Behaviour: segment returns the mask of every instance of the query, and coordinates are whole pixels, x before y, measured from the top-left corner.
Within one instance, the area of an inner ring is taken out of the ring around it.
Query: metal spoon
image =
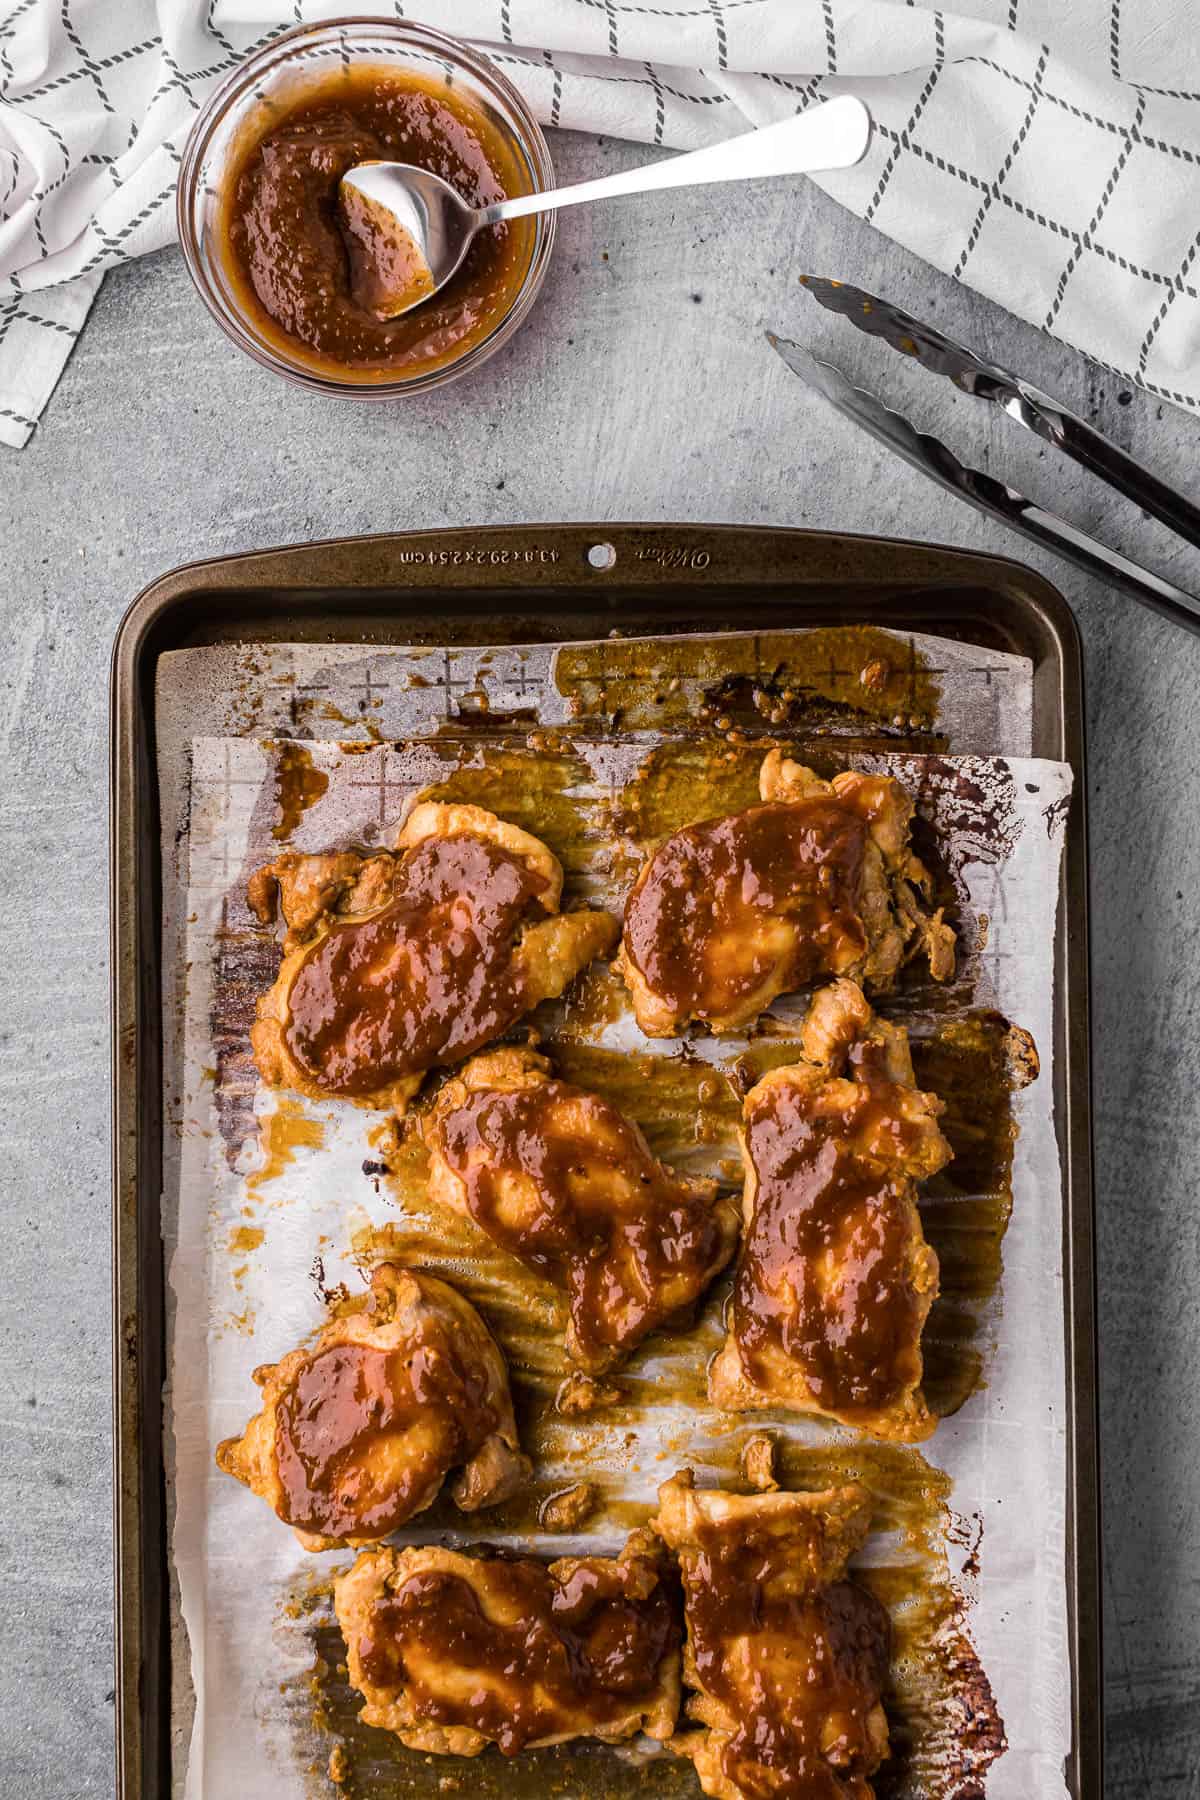
[[[703,149],[593,181],[509,199],[473,210],[445,180],[430,171],[402,163],[379,161],[359,163],[342,177],[339,194],[356,281],[369,308],[383,317],[397,317],[435,294],[458,271],[477,232],[500,222],[597,199],[712,182],[801,173],[852,166],[864,156],[872,133],[871,113],[857,97],[842,96],[774,124]]]

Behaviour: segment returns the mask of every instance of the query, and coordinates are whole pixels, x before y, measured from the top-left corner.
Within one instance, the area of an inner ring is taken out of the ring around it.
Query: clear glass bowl
[[[554,240],[555,214],[537,214],[529,266],[507,309],[488,334],[445,362],[395,373],[314,366],[313,355],[297,342],[294,353],[280,328],[269,329],[244,302],[229,268],[225,221],[228,176],[247,147],[324,78],[351,63],[416,74],[428,85],[443,81],[469,102],[506,139],[532,193],[552,187],[553,170],[544,135],[522,96],[493,63],[459,41],[427,26],[354,17],[291,30],[243,62],[212,96],[196,120],[182,159],[177,200],[179,238],[189,271],[204,302],[230,338],[263,365],[308,388],[342,397],[379,401],[444,385],[477,367],[505,343],[529,313],[545,276]]]

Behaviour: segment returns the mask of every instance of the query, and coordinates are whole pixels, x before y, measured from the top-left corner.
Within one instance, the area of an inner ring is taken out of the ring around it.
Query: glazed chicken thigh
[[[906,1031],[876,1017],[856,984],[843,979],[817,992],[803,1025],[801,1061],[768,1072],[744,1099],[744,1232],[725,1345],[710,1367],[709,1392],[713,1404],[731,1409],[777,1406],[825,1414],[879,1437],[919,1442],[936,1425],[922,1394],[921,1333],[938,1285],[938,1258],[925,1241],[915,1201],[915,1183],[942,1168],[952,1154],[937,1124],[941,1101],[916,1089]]]
[[[254,1372],[264,1404],[240,1437],[223,1441],[216,1451],[218,1465],[265,1499],[309,1551],[378,1542],[432,1503],[451,1469],[461,1469],[451,1495],[464,1512],[491,1506],[510,1496],[529,1474],[529,1464],[519,1450],[505,1366],[500,1352],[474,1308],[445,1282],[384,1264],[375,1269],[366,1308],[331,1320],[312,1344]]]
[[[694,1020],[719,1033],[747,1026],[779,996],[828,975],[852,977],[878,991],[890,988],[902,963],[922,951],[936,980],[953,971],[954,935],[939,913],[927,914],[923,902],[930,878],[908,843],[913,804],[903,785],[891,776],[844,771],[828,783],[774,749],[760,769],[761,805],[682,829],[667,840],[643,867],[627,900],[619,968],[630,990],[638,1025],[649,1036],[675,1036]]]
[[[529,1051],[504,1049],[475,1058],[442,1088],[425,1128],[431,1155],[430,1195],[470,1217],[503,1248],[568,1292],[567,1351],[578,1366],[595,1374],[612,1366],[653,1330],[686,1314],[734,1252],[738,1213],[712,1182],[686,1178],[656,1160],[639,1129],[598,1095],[553,1078],[546,1059]]]
[[[689,1471],[662,1486],[654,1527],[679,1560],[685,1594],[684,1684],[693,1691],[685,1710],[697,1728],[683,1731],[670,1741],[672,1750],[691,1759],[704,1792],[718,1800],[872,1800],[871,1776],[888,1754],[888,1725],[881,1701],[890,1659],[890,1619],[871,1592],[845,1576],[847,1559],[865,1541],[870,1517],[870,1497],[857,1483],[816,1493],[776,1492],[746,1496],[694,1489]]]
[[[659,1541],[645,1529],[632,1534],[619,1558],[568,1558],[551,1563],[492,1555],[470,1557],[440,1548],[386,1548],[364,1553],[336,1585],[334,1606],[346,1643],[350,1682],[365,1695],[364,1722],[395,1733],[408,1748],[436,1754],[476,1755],[492,1742],[506,1755],[583,1736],[616,1743],[639,1732],[664,1740],[673,1731],[680,1701],[680,1609],[676,1582]]]
[[[284,854],[250,878],[248,902],[264,924],[281,909],[287,927],[283,961],[273,987],[260,1000],[251,1039],[258,1070],[267,1083],[317,1097],[338,1096],[402,1111],[430,1069],[457,1064],[503,1033],[545,999],[558,997],[593,958],[613,947],[618,927],[610,915],[594,911],[561,912],[562,868],[542,841],[475,805],[426,802],[415,807],[398,835],[395,851]]]

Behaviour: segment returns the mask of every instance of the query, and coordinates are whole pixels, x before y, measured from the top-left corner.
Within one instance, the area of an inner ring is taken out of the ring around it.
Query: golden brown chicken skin
[[[310,1345],[254,1372],[264,1404],[240,1437],[223,1441],[216,1451],[217,1464],[266,1500],[309,1551],[378,1542],[432,1503],[451,1469],[461,1470],[451,1494],[462,1511],[475,1511],[510,1497],[529,1475],[528,1461],[520,1452],[503,1358],[478,1314],[456,1291],[440,1280],[384,1264],[375,1269],[365,1309],[335,1318]]]
[[[408,1748],[436,1754],[475,1755],[494,1742],[505,1755],[582,1736],[617,1742],[641,1732],[662,1740],[673,1732],[680,1702],[680,1607],[677,1583],[659,1541],[645,1529],[632,1534],[619,1558],[585,1557],[546,1563],[530,1558],[471,1557],[435,1547],[365,1552],[335,1586],[335,1608],[346,1643],[350,1682],[365,1696],[364,1722],[395,1733]]]
[[[649,1036],[675,1036],[694,1020],[719,1033],[751,1024],[777,997],[829,975],[848,975],[878,991],[889,988],[903,962],[923,951],[935,978],[946,979],[953,971],[954,935],[938,911],[929,916],[922,903],[930,878],[908,844],[913,801],[895,778],[845,770],[828,783],[776,750],[768,753],[760,772],[761,805],[677,831],[644,865],[627,900],[618,966],[630,990],[638,1025]]]
[[[567,1291],[569,1306],[566,1347],[574,1363],[593,1373],[612,1367],[652,1331],[685,1318],[736,1247],[738,1212],[712,1182],[686,1178],[657,1161],[639,1129],[600,1096],[553,1078],[547,1059],[528,1051],[504,1049],[475,1058],[442,1088],[424,1129],[431,1154],[430,1193],[466,1216],[520,1261]]]
[[[846,1562],[867,1537],[870,1497],[857,1483],[817,1493],[776,1492],[747,1496],[695,1490],[688,1471],[661,1487],[655,1528],[679,1561],[685,1596],[684,1684],[693,1690],[685,1710],[698,1729],[681,1731],[670,1748],[691,1759],[704,1792],[718,1800],[872,1800],[871,1777],[888,1754],[888,1726],[881,1700],[890,1661],[890,1622],[886,1610],[868,1590],[846,1577]]]
[[[843,979],[815,995],[802,1029],[803,1060],[771,1071],[751,1089],[744,1102],[744,1232],[725,1345],[710,1367],[709,1392],[714,1405],[730,1409],[779,1406],[833,1417],[878,1437],[913,1442],[926,1438],[936,1425],[922,1394],[921,1332],[939,1285],[937,1256],[925,1242],[915,1200],[915,1183],[942,1168],[952,1153],[937,1124],[941,1101],[916,1089],[906,1031],[876,1017],[857,985]]]
[[[287,928],[279,977],[260,1001],[251,1036],[257,1068],[268,1085],[402,1111],[430,1069],[457,1064],[509,1029],[543,1000],[560,996],[586,965],[613,946],[619,929],[611,915],[593,911],[561,912],[562,866],[540,840],[475,805],[426,802],[415,807],[399,834],[395,851],[284,854],[250,878],[249,904],[265,924],[281,909]]]

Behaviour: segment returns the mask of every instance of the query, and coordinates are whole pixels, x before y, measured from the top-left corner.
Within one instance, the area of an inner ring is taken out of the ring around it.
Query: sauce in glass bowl
[[[363,401],[379,401],[445,384],[475,367],[508,339],[529,312],[545,274],[554,240],[554,214],[536,214],[478,232],[461,267],[444,287],[407,313],[399,310],[423,272],[407,265],[389,213],[372,218],[339,183],[355,164],[379,160],[411,163],[445,178],[473,208],[552,187],[553,173],[544,137],[524,98],[488,57],[438,31],[406,21],[354,19],[294,28],[240,64],[199,115],[183,155],[178,202],[180,240],[199,294],[228,335],[257,361],[303,386]]]
[[[365,291],[362,242],[339,199],[340,177],[357,164],[374,160],[410,163],[444,177],[473,209],[531,190],[510,145],[483,115],[452,90],[430,91],[414,75],[354,67],[328,78],[248,147],[230,176],[226,217],[227,251],[244,308],[264,315],[263,332],[282,331],[315,365],[388,375],[441,365],[486,336],[508,313],[527,275],[533,255],[534,229],[530,220],[507,221],[478,233],[461,268],[439,293],[398,318],[381,317]]]

